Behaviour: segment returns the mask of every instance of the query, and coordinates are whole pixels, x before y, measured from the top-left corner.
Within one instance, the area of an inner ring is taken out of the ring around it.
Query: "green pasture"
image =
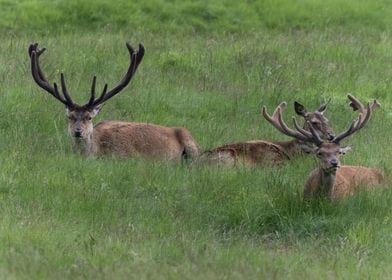
[[[386,187],[370,193],[362,192],[340,203],[319,201],[307,204],[302,201],[302,189],[308,174],[317,164],[312,155],[296,159],[281,167],[237,168],[233,169],[187,164],[107,157],[96,159],[73,154],[66,130],[67,121],[63,105],[36,85],[31,76],[27,48],[33,41],[48,49],[40,60],[48,80],[59,82],[60,72],[64,72],[70,93],[76,102],[83,103],[88,100],[92,77],[96,75],[99,90],[106,83],[112,86],[119,81],[127,68],[129,56],[124,42],[128,41],[135,47],[142,41],[147,52],[130,86],[104,106],[94,122],[108,119],[144,122],[187,127],[203,149],[237,141],[257,139],[288,140],[261,117],[260,109],[263,104],[271,111],[283,100],[290,104],[284,115],[288,121],[295,114],[291,104],[296,100],[312,110],[330,98],[330,104],[326,114],[337,133],[346,128],[357,115],[348,106],[346,94],[351,93],[365,103],[376,98],[383,105],[374,114],[366,127],[344,142],[354,149],[344,157],[343,164],[370,166],[385,169],[391,178],[392,81],[392,3],[388,1],[287,0],[265,1],[126,1],[0,0],[0,279],[390,279],[392,275],[392,191]]]

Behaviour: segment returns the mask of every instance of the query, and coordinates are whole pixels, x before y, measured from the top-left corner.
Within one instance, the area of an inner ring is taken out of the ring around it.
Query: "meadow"
[[[388,188],[358,194],[337,204],[326,201],[302,202],[302,191],[307,176],[316,164],[315,158],[308,156],[291,161],[281,167],[227,168],[110,157],[94,159],[72,153],[64,106],[37,86],[32,79],[27,49],[30,43],[36,42],[47,49],[40,61],[49,80],[59,82],[60,73],[64,71],[69,90],[77,103],[88,101],[92,77],[96,73],[99,90],[107,82],[111,86],[120,80],[128,65],[127,41],[136,47],[139,42],[144,42],[146,54],[131,84],[105,105],[95,122],[111,119],[187,127],[203,149],[237,141],[256,139],[289,140],[261,118],[260,109],[263,104],[271,111],[284,99],[290,105],[285,114],[287,120],[295,114],[292,105],[296,99],[312,110],[330,99],[326,115],[337,132],[344,130],[357,115],[348,105],[346,94],[351,93],[365,103],[375,98],[383,105],[374,114],[366,127],[344,142],[354,147],[341,161],[346,164],[383,168],[391,176],[392,87],[392,4],[388,1],[287,0],[243,1],[166,1],[18,0],[0,0],[0,279],[390,279],[392,275],[392,191]]]

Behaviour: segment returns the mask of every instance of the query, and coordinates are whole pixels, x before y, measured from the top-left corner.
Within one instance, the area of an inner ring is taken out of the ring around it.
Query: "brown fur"
[[[295,143],[297,141],[281,142],[275,142],[259,140],[255,140],[253,141],[239,142],[225,145],[205,152],[201,155],[201,159],[210,163],[227,166],[245,165],[250,167],[260,165],[279,165],[290,159],[298,153],[301,153],[299,144]]]
[[[310,174],[304,188],[304,199],[309,200],[317,196],[325,196],[332,201],[338,201],[352,195],[362,187],[367,190],[371,190],[378,186],[387,184],[387,180],[385,172],[379,169],[360,166],[342,166],[335,172],[326,172],[319,168],[314,169]]]
[[[88,153],[97,155],[114,154],[127,157],[140,156],[153,159],[178,160],[184,157],[195,157],[198,153],[198,148],[196,143],[187,129],[183,128],[174,128],[161,126],[153,124],[131,122],[109,121],[105,121],[95,125],[92,132],[91,141],[86,139],[84,144],[87,148]]]

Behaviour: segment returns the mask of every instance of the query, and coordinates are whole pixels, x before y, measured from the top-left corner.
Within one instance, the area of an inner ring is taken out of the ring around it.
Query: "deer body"
[[[198,148],[189,131],[184,128],[176,128],[168,127],[152,124],[132,122],[110,121],[103,121],[94,126],[91,137],[81,141],[77,139],[74,144],[76,149],[84,153],[98,155],[114,154],[127,157],[140,156],[148,158],[157,158],[171,160],[177,160],[185,156],[191,157],[196,156],[198,152]]]
[[[130,55],[130,64],[125,75],[119,83],[109,91],[106,83],[101,95],[97,98],[95,90],[96,84],[96,77],[94,76],[91,89],[91,96],[89,101],[85,105],[81,106],[73,102],[67,90],[65,83],[64,75],[61,72],[61,85],[62,95],[60,94],[56,82],[52,86],[45,77],[39,65],[39,57],[46,49],[39,49],[37,44],[30,45],[29,49],[29,53],[31,60],[31,67],[33,78],[37,84],[66,106],[66,112],[68,119],[68,131],[70,135],[74,140],[73,147],[76,152],[92,155],[96,155],[113,154],[123,156],[142,156],[147,158],[162,159],[177,159],[195,157],[198,153],[198,146],[187,129],[183,128],[173,128],[152,124],[132,122],[112,121],[104,121],[94,126],[92,120],[99,112],[105,102],[123,90],[130,82],[144,56],[144,48],[142,44],[139,45],[139,50],[135,51],[128,43],[126,45]]]
[[[280,165],[298,155],[302,154],[300,145],[297,140],[284,142],[259,140],[254,140],[252,141],[248,141],[228,144],[205,152],[200,156],[206,161],[220,165],[229,166],[234,166],[241,165],[251,167],[261,165]]]
[[[307,150],[308,144],[302,141],[296,139],[289,141],[278,141],[256,140],[240,142],[228,144],[206,151],[199,157],[201,161],[220,165],[229,166],[242,165],[247,166],[270,165],[280,165],[289,160],[301,155]],[[311,122],[316,129],[323,137],[328,138],[333,137],[333,133],[328,120],[323,114],[328,104],[321,105],[315,112],[307,112],[304,106],[295,101],[294,107],[297,114],[301,116],[307,121]],[[281,104],[281,107],[285,107],[285,104]],[[304,128],[307,129],[306,122]],[[276,118],[276,110],[274,115]]]
[[[370,190],[380,185],[383,185],[387,183],[385,172],[383,170],[361,166],[351,166],[345,165],[340,167],[334,172],[327,172],[321,168],[314,169],[310,174],[304,188],[304,199],[309,200],[321,195],[326,197],[332,201],[337,201],[352,195],[362,187],[365,189]]]

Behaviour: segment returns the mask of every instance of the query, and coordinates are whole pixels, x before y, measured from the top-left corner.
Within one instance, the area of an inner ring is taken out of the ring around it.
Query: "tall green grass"
[[[340,203],[320,201],[308,204],[302,202],[302,188],[308,174],[317,162],[311,157],[303,157],[279,168],[269,167],[232,169],[109,157],[98,160],[75,155],[71,151],[63,105],[39,88],[31,78],[27,49],[30,42],[37,42],[48,49],[40,61],[49,81],[59,81],[60,72],[64,72],[71,95],[79,104],[88,101],[92,75],[97,74],[99,88],[107,82],[111,87],[120,79],[129,64],[125,41],[145,43],[146,55],[131,85],[105,105],[95,122],[108,119],[148,122],[171,126],[186,126],[204,149],[231,142],[254,139],[289,139],[276,132],[260,115],[260,105],[266,105],[270,111],[284,99],[291,105],[295,99],[312,109],[331,98],[327,115],[337,132],[345,129],[356,115],[347,104],[346,95],[349,91],[365,103],[375,97],[383,104],[365,128],[345,142],[354,148],[343,160],[344,164],[362,165],[384,168],[390,176],[392,151],[389,147],[391,124],[391,50],[389,3],[381,1],[252,1],[245,2],[223,1],[208,2],[196,1],[117,1],[110,4],[105,1],[0,1],[0,83],[2,87],[0,103],[0,278],[14,279],[93,278],[181,279],[340,278],[388,279],[392,273],[391,258],[391,191],[387,188],[368,193],[363,192]],[[285,113],[286,120],[294,114],[291,107]]]

